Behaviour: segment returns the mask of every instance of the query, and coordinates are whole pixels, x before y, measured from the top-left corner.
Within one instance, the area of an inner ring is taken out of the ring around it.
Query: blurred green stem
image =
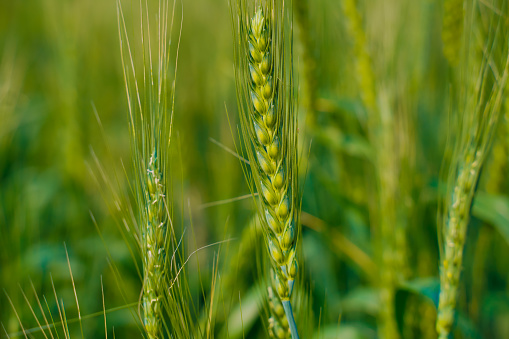
[[[325,221],[305,212],[301,212],[300,218],[302,225],[321,233],[332,242],[332,248],[337,254],[346,256],[362,270],[371,281],[376,281],[378,277],[378,270],[376,265],[372,259],[366,253],[337,230],[328,225]]]

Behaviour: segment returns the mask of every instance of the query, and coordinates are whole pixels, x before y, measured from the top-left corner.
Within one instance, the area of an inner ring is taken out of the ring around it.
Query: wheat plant
[[[358,88],[363,105],[368,115],[366,126],[368,138],[372,145],[381,151],[376,151],[373,157],[373,161],[375,178],[373,200],[370,207],[370,221],[375,229],[374,245],[378,249],[380,298],[382,306],[380,311],[378,329],[381,337],[387,339],[396,339],[400,337],[396,316],[396,290],[406,274],[406,235],[404,225],[406,221],[403,213],[398,212],[395,202],[399,199],[409,200],[404,184],[409,184],[398,177],[403,173],[403,160],[408,160],[413,146],[410,142],[408,117],[403,108],[406,100],[410,101],[407,97],[403,99],[398,96],[404,79],[397,79],[387,76],[383,81],[375,76],[381,74],[381,70],[375,71],[375,64],[383,68],[396,67],[385,56],[399,51],[392,51],[391,41],[395,40],[392,35],[384,33],[386,38],[380,43],[382,47],[377,63],[371,58],[368,38],[358,6],[360,1],[352,0],[342,0],[342,9],[346,20],[347,30],[353,44],[353,54]],[[401,10],[397,2],[392,2],[391,11],[397,12]],[[400,146],[398,138],[406,141],[408,145]]]
[[[275,277],[275,285],[277,293],[282,302],[293,338],[299,338],[290,301],[297,272],[297,251],[299,203],[297,184],[297,119],[294,110],[294,105],[291,51],[291,41],[287,31],[288,25],[284,1],[267,1],[255,8],[239,0],[232,8],[232,15],[234,26],[237,96],[243,137],[250,163],[252,183],[260,196],[258,203],[258,208],[266,243],[271,259]]]
[[[507,27],[502,24],[496,10],[507,10],[507,4],[501,1],[494,1],[493,8],[486,8],[476,1],[465,1],[467,15],[464,27],[468,27],[463,36],[462,42],[465,53],[462,57],[457,76],[461,85],[456,96],[458,101],[452,121],[460,127],[455,137],[456,143],[452,159],[448,180],[448,195],[442,217],[442,229],[443,243],[440,273],[440,293],[436,328],[440,339],[447,339],[452,330],[459,290],[461,272],[463,264],[463,253],[466,241],[468,224],[470,219],[472,202],[476,191],[478,179],[496,130],[508,75],[509,58],[507,40],[506,42]]]
[[[131,186],[136,204],[134,210],[138,212],[138,218],[133,218],[136,239],[142,261],[142,270],[141,319],[147,338],[159,338],[195,334],[196,328],[191,319],[190,305],[187,299],[188,287],[184,267],[178,262],[183,261],[183,250],[179,243],[172,222],[173,209],[171,168],[172,134],[178,49],[173,60],[171,39],[175,16],[175,3],[160,0],[158,9],[154,14],[152,7],[140,1],[141,42],[131,45],[121,4],[118,3],[120,41],[129,113],[129,121],[132,156],[132,164],[134,175]],[[133,58],[135,46],[141,49],[142,60]],[[150,16],[156,14],[157,24],[154,36]],[[127,211],[127,220],[132,211]]]

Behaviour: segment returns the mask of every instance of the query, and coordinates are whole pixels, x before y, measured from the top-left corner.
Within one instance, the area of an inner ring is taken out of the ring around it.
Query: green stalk
[[[368,134],[371,144],[383,150],[375,155],[374,163],[375,167],[377,200],[370,212],[378,233],[374,238],[380,260],[380,277],[379,281],[381,302],[382,306],[379,316],[379,334],[382,339],[396,339],[400,337],[396,319],[395,300],[396,288],[399,278],[397,273],[405,270],[400,259],[404,256],[406,240],[404,230],[398,223],[395,202],[397,198],[399,179],[394,177],[399,170],[399,165],[396,150],[396,142],[394,134],[397,129],[389,99],[390,94],[375,87],[375,75],[373,68],[366,35],[362,22],[362,18],[357,6],[357,0],[342,0],[342,8],[346,21],[348,33],[354,44],[355,67],[361,100],[369,116],[367,123]]]
[[[289,300],[285,300],[281,302],[284,308],[286,316],[288,320],[290,331],[291,331],[292,339],[299,339],[299,337],[297,329],[292,310],[292,306]]]

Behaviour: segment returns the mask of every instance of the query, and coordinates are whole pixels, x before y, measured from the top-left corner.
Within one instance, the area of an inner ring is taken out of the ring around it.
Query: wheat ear
[[[275,274],[275,286],[286,314],[293,338],[299,338],[290,300],[297,271],[296,240],[298,236],[298,223],[299,201],[297,197],[296,172],[297,167],[296,118],[293,108],[293,82],[291,74],[291,49],[289,57],[285,51],[284,19],[285,15],[284,1],[276,2],[267,1],[264,6],[259,7],[251,18],[243,0],[238,0],[237,5],[237,17],[232,19],[238,23],[236,53],[237,70],[236,75],[239,107],[241,111],[242,133],[250,161],[253,180],[260,197],[258,208],[267,246]]]
[[[496,140],[491,151],[491,160],[489,164],[488,179],[486,182],[486,192],[494,194],[498,194],[503,193],[506,186],[507,179],[506,176],[508,166],[509,154],[509,145],[508,141],[509,133],[509,99],[506,94],[503,109],[503,113],[500,118],[499,128],[497,132]]]
[[[354,43],[354,51],[356,72],[361,98],[367,110],[374,113],[377,109],[375,82],[375,78],[372,65],[371,58],[368,51],[366,34],[362,25],[362,19],[357,7],[357,0],[342,0],[342,8],[346,21],[348,34],[349,34]]]
[[[296,0],[294,4],[295,8],[295,14],[296,22],[299,28],[299,34],[302,47],[302,58],[303,90],[305,101],[304,106],[307,107],[309,116],[308,120],[309,124],[314,125],[316,124],[316,106],[318,90],[318,85],[316,71],[318,62],[315,56],[313,43],[312,28],[309,16],[309,0]]]
[[[151,26],[149,18],[150,5],[140,2],[140,10],[141,44],[131,45],[121,3],[118,4],[120,47],[129,112],[129,121],[134,177],[131,187],[135,199],[137,216],[136,225],[133,229],[143,265],[142,276],[142,287],[140,319],[144,326],[146,338],[178,337],[195,332],[189,325],[191,316],[188,303],[184,302],[183,295],[188,287],[185,274],[181,274],[178,286],[171,288],[178,275],[169,264],[168,253],[173,253],[173,258],[181,259],[181,250],[174,247],[177,242],[172,224],[172,193],[170,165],[171,140],[173,121],[176,66],[177,60],[173,61],[170,56],[169,43],[173,25],[173,8],[168,0],[159,2],[160,7],[157,13],[157,49],[153,48],[151,37]],[[134,59],[135,49],[131,46],[136,46],[141,49],[142,63]],[[136,75],[142,73],[142,78]]]
[[[268,329],[270,338],[285,339],[289,339],[291,335],[287,318],[286,317],[284,308],[278,296],[273,291],[272,287],[268,287],[269,307],[270,310],[269,327]]]
[[[147,170],[146,193],[146,220],[145,231],[143,234],[143,245],[145,249],[143,252],[143,273],[144,277],[142,306],[143,305],[145,328],[149,338],[158,338],[161,331],[161,319],[159,319],[161,312],[161,299],[160,301],[161,288],[160,283],[164,281],[166,254],[167,216],[164,204],[165,190],[159,168],[157,154],[155,151],[150,158]]]
[[[461,43],[462,39],[464,11],[463,4],[464,0],[444,0],[443,5],[443,23],[442,32],[443,52],[449,63],[453,66],[458,65],[461,49]]]
[[[375,166],[377,185],[377,207],[370,212],[373,216],[373,220],[380,219],[377,225],[378,234],[375,240],[379,248],[380,266],[380,294],[382,307],[379,316],[379,332],[381,337],[385,339],[396,339],[400,337],[397,325],[395,304],[396,288],[399,278],[397,272],[404,271],[404,257],[406,240],[404,230],[398,223],[396,209],[394,202],[398,188],[394,176],[399,169],[395,151],[396,147],[394,135],[395,124],[393,114],[388,104],[389,95],[386,91],[375,89],[375,76],[369,51],[366,34],[362,24],[362,18],[357,6],[358,0],[343,0],[342,5],[348,32],[354,44],[354,52],[357,80],[362,101],[369,115],[368,124],[368,130],[371,143],[385,150],[376,155]]]
[[[482,37],[482,30],[477,25],[478,8],[475,0],[467,3],[470,12],[466,26],[470,28],[470,32],[465,32],[464,41],[468,49],[462,61],[463,73],[460,83],[464,86],[459,97],[458,113],[459,132],[448,180],[451,189],[444,212],[445,216],[442,227],[444,240],[440,274],[440,291],[438,313],[436,327],[439,339],[447,339],[452,329],[463,261],[463,251],[466,239],[471,207],[479,176],[496,129],[502,103],[502,99],[508,76],[509,54],[504,40],[507,35],[507,30],[501,27],[498,16],[493,15],[488,19],[490,33],[480,44],[472,43],[474,34]]]

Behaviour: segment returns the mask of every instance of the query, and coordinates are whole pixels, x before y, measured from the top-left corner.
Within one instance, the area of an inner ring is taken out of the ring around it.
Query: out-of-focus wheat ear
[[[313,39],[313,34],[312,26],[309,19],[309,0],[294,0],[295,14],[297,25],[299,29],[299,35],[302,46],[302,66],[303,71],[304,105],[307,108],[309,116],[305,121],[309,122],[312,126],[316,124],[316,104],[318,92],[318,84],[316,70],[318,62],[314,52]]]
[[[502,19],[495,13],[507,10],[507,3],[500,1],[493,5],[501,8],[494,7],[487,16],[485,12],[480,13],[476,1],[469,3],[471,11],[467,20],[469,30],[464,33],[463,40],[469,42],[469,47],[464,58],[462,57],[463,80],[461,84],[456,124],[458,126],[455,149],[448,179],[448,192],[445,204],[442,228],[444,241],[442,245],[440,276],[440,291],[438,313],[436,327],[439,339],[448,339],[454,323],[463,259],[463,250],[465,245],[473,198],[476,190],[479,176],[496,130],[509,73],[509,50],[506,42],[507,26],[500,23]],[[477,41],[472,37],[483,36]],[[483,31],[487,25],[488,33]]]
[[[458,64],[462,47],[462,42],[464,19],[464,0],[444,0],[443,3],[442,41],[443,45],[443,52],[451,66],[455,66]]]
[[[362,21],[361,16],[357,8],[357,0],[342,0],[343,11],[346,21],[348,33],[353,40],[354,48],[354,53],[356,68],[357,80],[361,94],[361,98],[367,110],[373,112],[377,110],[376,100],[375,79],[370,55],[368,51],[365,31],[362,25]]]
[[[357,78],[360,96],[368,115],[368,132],[371,143],[385,150],[375,155],[376,187],[376,207],[371,211],[373,223],[377,229],[377,235],[373,240],[379,252],[380,264],[380,294],[382,307],[380,311],[378,331],[383,339],[396,339],[400,337],[396,319],[395,302],[395,290],[398,280],[397,272],[402,270],[398,262],[404,256],[406,239],[403,228],[397,226],[396,208],[394,203],[396,188],[393,176],[396,171],[397,159],[394,153],[396,148],[394,135],[395,125],[392,111],[388,103],[390,95],[385,91],[375,87],[375,78],[366,35],[361,14],[358,9],[358,0],[342,0],[343,12],[347,26],[347,31],[353,44]]]
[[[488,175],[485,186],[486,192],[493,194],[499,194],[506,191],[508,182],[507,173],[509,162],[509,99],[507,96],[507,88],[506,91],[506,99],[504,100],[503,111],[500,117],[500,120],[494,143],[491,152],[491,158],[488,164],[487,170],[484,175]]]

